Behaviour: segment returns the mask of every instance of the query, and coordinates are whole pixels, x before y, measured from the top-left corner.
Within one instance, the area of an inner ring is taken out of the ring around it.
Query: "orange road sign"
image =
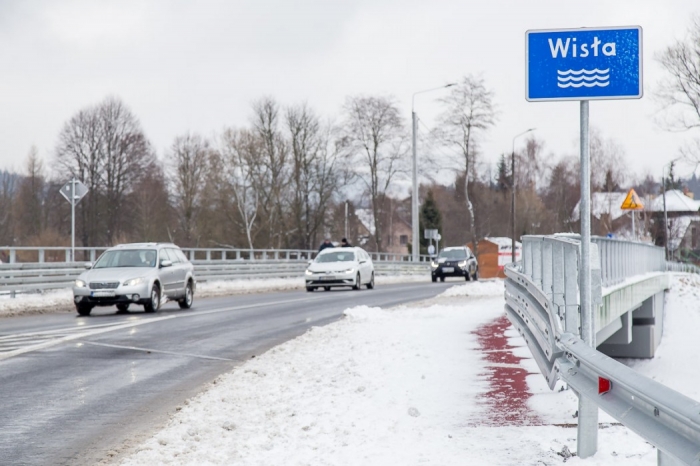
[[[635,189],[630,189],[626,197],[621,206],[621,209],[626,210],[644,210],[644,205],[634,190]]]

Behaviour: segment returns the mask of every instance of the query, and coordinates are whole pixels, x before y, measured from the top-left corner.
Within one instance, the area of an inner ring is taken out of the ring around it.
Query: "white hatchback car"
[[[322,287],[327,291],[332,287],[349,286],[358,291],[363,284],[369,289],[374,289],[374,268],[371,258],[367,252],[358,247],[342,247],[340,248],[327,248],[320,252],[314,260],[310,262],[305,274],[306,290],[310,292]]]

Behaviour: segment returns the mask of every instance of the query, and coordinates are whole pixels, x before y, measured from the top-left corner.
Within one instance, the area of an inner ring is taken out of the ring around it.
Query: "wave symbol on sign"
[[[557,70],[557,85],[561,88],[566,88],[570,87],[579,88],[583,86],[591,88],[592,87],[605,87],[610,84],[609,80],[610,76],[609,73],[610,69],[599,70],[598,68],[591,70],[582,69],[580,70],[573,70],[571,69],[564,71]]]

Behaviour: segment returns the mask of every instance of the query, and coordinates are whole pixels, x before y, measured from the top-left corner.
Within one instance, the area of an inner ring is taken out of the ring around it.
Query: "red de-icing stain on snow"
[[[479,328],[475,332],[487,363],[487,373],[481,374],[486,377],[489,382],[489,390],[482,395],[482,401],[489,407],[484,417],[473,424],[478,425],[505,426],[542,425],[542,421],[538,417],[527,405],[527,400],[531,395],[528,390],[526,378],[529,372],[519,365],[522,358],[515,356],[512,351],[513,347],[509,345],[505,332],[511,325],[506,316],[504,316]]]

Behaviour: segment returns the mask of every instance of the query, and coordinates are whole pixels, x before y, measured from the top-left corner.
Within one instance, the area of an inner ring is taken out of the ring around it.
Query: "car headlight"
[[[76,279],[74,283],[75,285],[75,287],[82,288],[87,286],[85,281],[78,279]]]
[[[466,267],[467,263],[467,261],[465,260],[463,261],[458,262],[458,266],[462,268]]]
[[[124,286],[135,286],[144,283],[145,279],[146,278],[140,277],[138,278],[136,278],[128,280],[123,283]]]
[[[432,268],[436,268],[438,267],[438,263],[433,261],[431,262],[431,266]]]
[[[305,275],[309,276],[313,275],[313,272],[307,269],[305,272]]]
[[[349,274],[354,273],[354,268],[352,268],[345,270],[340,272],[340,273],[344,273]]]

